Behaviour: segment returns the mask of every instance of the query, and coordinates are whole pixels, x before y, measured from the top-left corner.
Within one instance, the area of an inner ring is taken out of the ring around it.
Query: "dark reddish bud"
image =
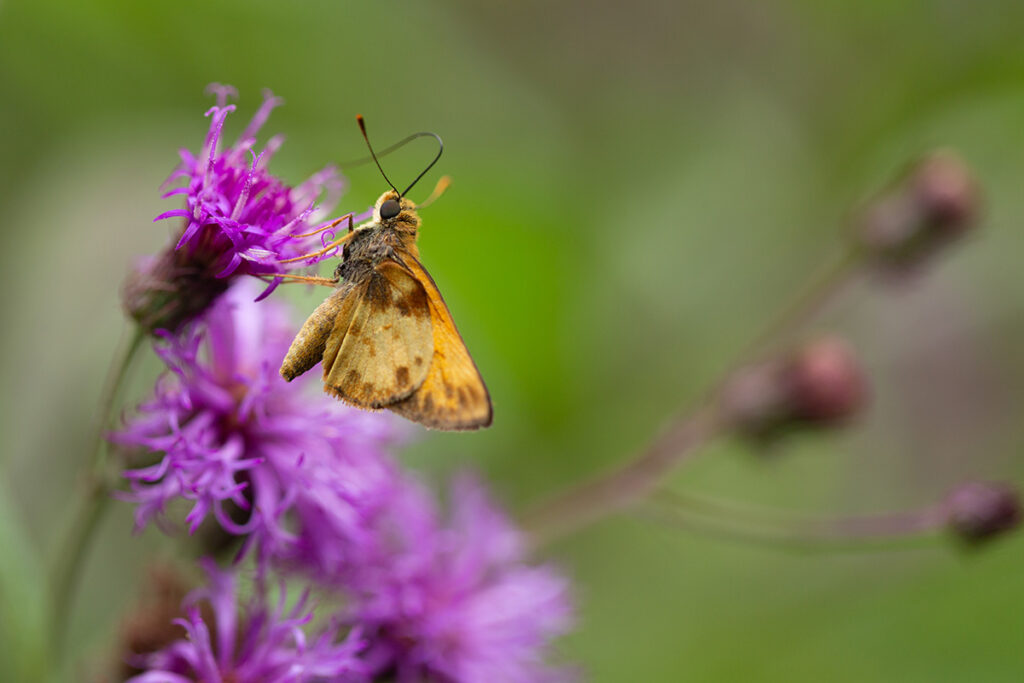
[[[980,212],[980,196],[972,174],[959,158],[948,152],[936,152],[915,165],[894,188],[868,205],[856,222],[857,238],[871,257],[880,264],[891,267],[914,265],[923,261],[939,248],[958,238],[974,225]]]
[[[982,482],[969,482],[958,487],[949,494],[944,502],[948,525],[953,532],[966,541],[973,543],[985,541],[1017,527],[1021,521],[1022,513],[1019,495],[1015,488],[1007,484]]]
[[[726,417],[738,431],[754,436],[767,436],[790,428],[809,425],[834,426],[857,414],[866,402],[867,393],[866,382],[858,362],[847,344],[837,338],[822,338],[805,345],[786,357],[770,360],[740,369],[726,384],[721,394],[721,407]]]
[[[159,255],[140,262],[126,280],[122,292],[125,311],[149,334],[161,328],[176,333],[183,325],[207,310],[219,296],[227,290],[230,280],[216,277],[214,262],[203,263],[187,255],[185,251],[164,250]]]
[[[158,651],[184,636],[183,628],[173,622],[182,614],[181,606],[189,589],[184,579],[169,565],[157,565],[150,568],[139,600],[123,620],[120,630],[120,652],[116,656],[125,678],[142,672],[131,664],[141,656]]]
[[[846,419],[859,411],[866,399],[866,383],[858,362],[849,346],[839,338],[823,338],[805,346],[791,358],[785,369],[784,378],[792,405],[792,413],[796,419],[813,422],[834,422]]]

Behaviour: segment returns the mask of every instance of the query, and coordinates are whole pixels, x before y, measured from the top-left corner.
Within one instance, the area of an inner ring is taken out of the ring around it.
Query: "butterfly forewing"
[[[381,408],[406,398],[420,387],[428,376],[434,349],[429,298],[422,284],[408,271],[393,261],[387,260],[379,264],[365,281],[351,290],[341,307],[323,355],[325,390],[349,403],[366,408]]]
[[[434,281],[419,261],[410,252],[399,252],[400,259],[425,292],[432,321],[433,358],[427,376],[416,391],[406,399],[387,406],[392,411],[406,418],[436,429],[455,430],[475,429],[491,425],[492,409],[488,391],[455,325],[451,315]]]

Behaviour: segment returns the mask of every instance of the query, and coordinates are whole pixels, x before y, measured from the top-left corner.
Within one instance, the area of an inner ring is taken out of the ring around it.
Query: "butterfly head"
[[[401,197],[393,190],[389,190],[380,196],[376,203],[374,210],[374,222],[400,230],[416,232],[420,223],[415,203],[405,197]]]

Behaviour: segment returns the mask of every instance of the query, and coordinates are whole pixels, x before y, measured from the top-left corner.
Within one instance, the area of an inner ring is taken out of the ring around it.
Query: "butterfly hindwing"
[[[399,252],[400,259],[425,292],[432,321],[433,358],[426,376],[419,388],[407,398],[387,406],[393,412],[431,428],[450,430],[467,430],[490,426],[492,419],[492,408],[488,391],[455,325],[451,315],[434,281],[419,261],[410,252]]]
[[[408,271],[392,261],[385,260],[362,282],[350,290],[342,305],[323,355],[325,391],[347,402],[363,408],[381,408],[407,398],[426,380],[432,362],[434,345],[429,298],[422,284]]]

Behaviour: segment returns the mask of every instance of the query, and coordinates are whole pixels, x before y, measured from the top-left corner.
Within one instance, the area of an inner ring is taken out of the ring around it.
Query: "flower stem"
[[[766,351],[768,347],[781,341],[787,334],[805,325],[848,284],[863,258],[862,252],[853,245],[848,245],[840,252],[824,262],[803,287],[790,301],[788,305],[781,309],[750,342],[739,356],[739,362],[747,361]]]
[[[867,549],[888,550],[910,549],[931,541],[944,528],[946,518],[940,506],[934,505],[915,510],[879,515],[826,519],[805,519],[776,511],[757,510],[735,504],[661,490],[638,510],[639,515],[654,521],[702,534],[796,552],[860,552]]]
[[[119,353],[109,369],[100,400],[93,436],[90,441],[89,464],[80,508],[71,521],[69,529],[58,551],[52,574],[51,627],[55,652],[62,653],[72,606],[74,589],[83,569],[88,549],[110,500],[111,484],[107,471],[107,452],[105,435],[110,423],[112,413],[131,367],[146,337],[141,327],[136,326],[128,343]]]
[[[788,306],[783,309],[752,342],[698,406],[675,420],[664,433],[643,451],[618,468],[568,490],[527,512],[521,523],[535,547],[542,546],[623,509],[651,494],[662,479],[694,452],[717,436],[728,431],[730,427],[719,406],[718,395],[731,370],[807,322],[835,296],[857,271],[861,255],[857,249],[849,247],[825,264]]]
[[[724,426],[714,401],[709,401],[690,414],[677,420],[637,458],[614,470],[567,491],[528,513],[521,523],[536,547],[543,545],[622,509],[652,492],[663,477],[683,461],[685,457],[720,433]]]

